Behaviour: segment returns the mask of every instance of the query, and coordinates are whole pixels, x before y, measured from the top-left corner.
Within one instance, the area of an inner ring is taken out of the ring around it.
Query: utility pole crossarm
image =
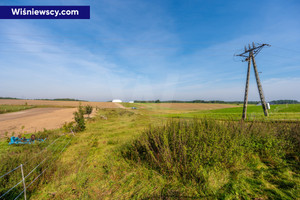
[[[259,53],[264,46],[266,46],[270,47],[272,45],[266,44],[260,44],[259,46],[255,46],[255,44],[253,43],[251,48],[250,44],[248,50],[245,46],[245,51],[243,52],[244,53],[238,54],[235,56],[245,57],[246,59],[242,61],[247,61],[247,59],[249,56],[248,52],[249,53],[252,52],[254,57]]]

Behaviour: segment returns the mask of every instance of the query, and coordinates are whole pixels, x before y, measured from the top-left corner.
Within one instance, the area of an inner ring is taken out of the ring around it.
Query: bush
[[[88,119],[89,117],[89,116],[92,112],[93,111],[93,107],[89,105],[88,105],[86,106],[85,107],[85,114],[88,114]]]
[[[84,114],[85,112],[82,106],[81,105],[78,107],[78,111],[77,111],[73,113],[74,115],[75,123],[76,121],[75,131],[80,132],[80,131],[84,131],[86,127],[85,126]]]

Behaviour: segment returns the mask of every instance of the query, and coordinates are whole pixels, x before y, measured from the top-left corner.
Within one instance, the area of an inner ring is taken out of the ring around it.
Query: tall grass
[[[299,160],[300,138],[300,126],[298,122],[292,124],[255,122],[250,123],[232,122],[228,121],[222,122],[209,119],[197,119],[188,121],[172,120],[162,126],[156,127],[149,127],[140,138],[136,139],[123,150],[124,157],[146,166],[157,171],[168,179],[177,180],[184,185],[191,188],[191,195],[196,197],[205,196],[213,196],[217,198],[240,198],[244,199],[251,198],[280,198],[293,199],[299,197],[299,188],[296,187],[299,182]]]
[[[25,180],[27,187],[36,177],[40,175],[40,176],[27,190],[27,198],[36,190],[36,186],[41,182],[49,181],[51,178],[51,174],[56,170],[57,166],[55,160],[57,159],[64,147],[71,138],[68,136],[60,136],[57,130],[45,130],[35,134],[37,138],[47,138],[45,142],[37,142],[30,144],[8,145],[9,139],[7,141],[3,140],[0,143],[0,158],[1,162],[0,167],[0,176],[1,176],[13,169],[23,164],[24,176],[28,175],[33,169],[35,169]],[[22,180],[21,172],[21,168],[19,168],[14,171],[0,179],[0,197],[7,191],[15,185]],[[23,182],[14,189],[2,198],[5,199],[14,199],[18,194],[22,192],[23,188]],[[41,174],[46,168],[48,170]],[[27,136],[28,139],[30,136]]]

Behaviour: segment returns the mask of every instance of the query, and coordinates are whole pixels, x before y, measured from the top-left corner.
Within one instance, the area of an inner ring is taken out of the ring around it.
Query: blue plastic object
[[[46,139],[47,138],[43,139],[34,139],[36,140],[28,139],[24,139],[17,137],[13,137],[15,136],[11,137],[11,142],[10,140],[9,145],[14,144],[30,144],[36,142],[34,141],[44,142]]]

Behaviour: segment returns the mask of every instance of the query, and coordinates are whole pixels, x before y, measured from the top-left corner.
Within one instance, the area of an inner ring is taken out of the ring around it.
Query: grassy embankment
[[[74,108],[77,106],[65,106],[61,105],[63,106],[51,105],[0,105],[0,114],[2,114],[12,112],[16,112],[29,109],[36,108],[53,108],[51,107],[56,108]]]
[[[0,105],[0,114],[2,114],[10,112],[15,112],[24,110],[34,108],[37,106],[27,105]]]
[[[189,119],[182,121],[176,119],[167,123],[168,119],[159,116],[153,117],[155,110],[140,109],[136,110],[108,109],[99,111],[99,115],[87,125],[87,130],[74,136],[70,145],[55,163],[53,167],[43,177],[38,184],[33,184],[30,190],[31,199],[98,199],[155,199],[159,198],[170,199],[177,199],[183,197],[199,197],[233,199],[238,198],[263,198],[294,199],[299,197],[299,122],[287,123],[268,123],[260,122],[242,123],[225,121],[221,122],[208,119],[197,120]],[[21,159],[25,148],[36,150],[34,146],[27,147],[23,146],[10,147],[3,141],[0,152],[3,160],[9,159],[5,151],[10,151],[11,157]],[[13,167],[12,165],[19,162],[12,162],[11,166],[0,170],[3,172]],[[52,135],[58,135],[59,131],[54,131]],[[38,160],[32,166],[39,162]]]

